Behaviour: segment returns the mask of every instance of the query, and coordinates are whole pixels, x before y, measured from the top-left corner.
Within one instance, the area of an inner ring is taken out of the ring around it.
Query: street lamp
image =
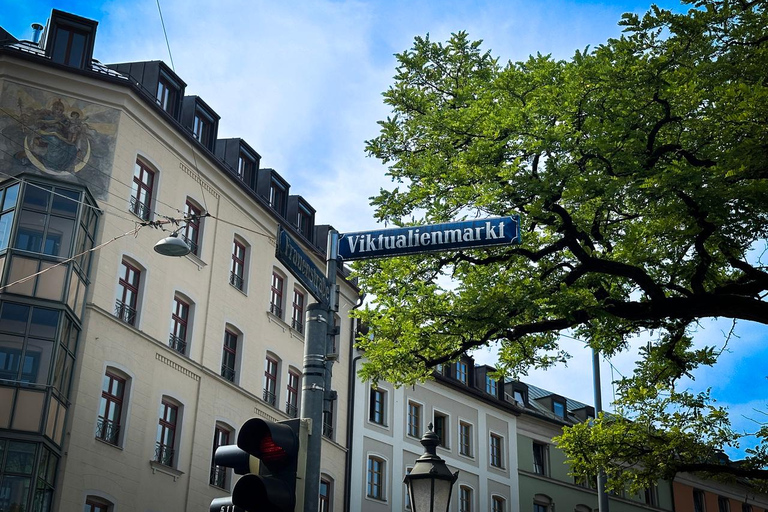
[[[191,251],[190,246],[184,241],[178,237],[178,231],[174,231],[170,236],[163,239],[156,243],[154,247],[155,252],[165,256],[171,256],[178,257],[188,255]]]
[[[413,470],[405,476],[404,481],[408,489],[411,507],[413,512],[447,512],[450,502],[452,487],[458,477],[458,471],[452,474],[443,460],[436,453],[436,447],[440,442],[438,435],[434,432],[432,423],[430,423],[427,431],[420,441],[426,452],[416,460]]]

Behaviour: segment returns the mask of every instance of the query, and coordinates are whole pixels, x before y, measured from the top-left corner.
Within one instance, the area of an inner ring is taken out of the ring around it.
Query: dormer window
[[[46,54],[53,62],[82,69],[91,62],[97,22],[53,9],[47,33]]]
[[[269,204],[273,209],[282,215],[284,215],[287,195],[285,187],[278,181],[273,178],[270,185],[269,196]]]
[[[498,396],[498,381],[492,378],[487,374],[485,378],[486,380],[485,385],[486,393],[494,396]]]
[[[163,110],[169,113],[170,115],[175,116],[175,107],[177,103],[178,88],[174,86],[172,82],[166,77],[161,75],[158,81],[156,100]]]
[[[298,228],[301,233],[307,238],[311,238],[311,232],[313,228],[312,223],[312,215],[304,205],[299,205],[297,223]]]
[[[521,404],[525,404],[525,399],[524,394],[522,390],[515,390],[514,393],[514,397],[515,401]]]
[[[566,418],[566,407],[565,402],[556,399],[552,399],[552,410],[554,414],[560,418]]]
[[[254,159],[245,153],[246,152],[241,151],[238,158],[237,175],[239,179],[248,182],[254,171],[255,163]]]
[[[194,115],[193,130],[193,134],[197,140],[207,147],[210,145],[212,129],[213,129],[213,121],[210,117],[200,110],[197,110]]]
[[[184,96],[182,104],[182,125],[187,128],[200,143],[211,152],[215,152],[215,141],[217,133],[219,117],[199,96]]]
[[[462,383],[467,385],[468,373],[468,367],[466,361],[457,361],[455,367],[456,375],[456,379]]]

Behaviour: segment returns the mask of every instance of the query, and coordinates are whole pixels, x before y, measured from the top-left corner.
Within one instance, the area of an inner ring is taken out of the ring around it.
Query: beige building
[[[219,116],[202,98],[184,95],[185,82],[160,61],[105,66],[92,59],[97,22],[54,10],[40,41],[18,41],[0,28],[0,399],[0,511],[164,512],[206,510],[213,498],[228,494],[234,474],[211,463],[215,445],[234,443],[239,425],[254,416],[276,421],[296,417],[300,409],[305,310],[314,299],[275,257],[275,235],[281,225],[323,269],[327,226],[315,226],[315,210],[273,170],[260,168],[260,155],[242,139],[217,139]],[[328,341],[340,364],[334,364],[332,386],[337,393],[324,422],[321,498],[325,510],[342,510],[345,481],[350,342],[353,330],[347,312],[358,303],[357,289],[340,275],[339,334]],[[177,258],[159,255],[152,246],[174,230],[189,243],[193,253]]]

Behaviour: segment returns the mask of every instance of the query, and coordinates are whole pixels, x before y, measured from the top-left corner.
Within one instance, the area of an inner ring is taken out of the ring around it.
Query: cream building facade
[[[315,210],[272,169],[259,169],[260,156],[242,139],[217,140],[218,115],[200,97],[184,96],[185,82],[160,61],[105,66],[92,59],[97,23],[55,10],[39,42],[20,41],[0,31],[0,310],[0,510],[147,512],[206,510],[212,499],[227,494],[235,475],[212,464],[215,445],[235,442],[238,427],[251,416],[277,421],[298,416],[304,348],[304,313],[314,299],[275,257],[275,234],[281,225],[323,269],[326,227],[314,225]],[[357,288],[340,274],[339,334],[329,338],[329,352],[338,354],[325,419],[321,469],[323,510],[342,510],[347,458],[348,365],[353,329],[348,313],[359,301]],[[152,246],[174,229],[193,247],[193,254],[177,258],[159,255]],[[49,267],[54,268],[26,281],[21,280]]]

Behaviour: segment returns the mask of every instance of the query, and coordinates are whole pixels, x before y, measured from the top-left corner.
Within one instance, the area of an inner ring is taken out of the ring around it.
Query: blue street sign
[[[315,298],[320,304],[329,305],[333,288],[333,284],[326,278],[325,274],[311,259],[303,250],[299,244],[281,227],[279,227],[277,239],[276,256]]]
[[[479,247],[520,243],[520,215],[464,221],[423,226],[417,226],[340,234],[338,250],[340,256],[344,261],[419,253],[466,249]]]

